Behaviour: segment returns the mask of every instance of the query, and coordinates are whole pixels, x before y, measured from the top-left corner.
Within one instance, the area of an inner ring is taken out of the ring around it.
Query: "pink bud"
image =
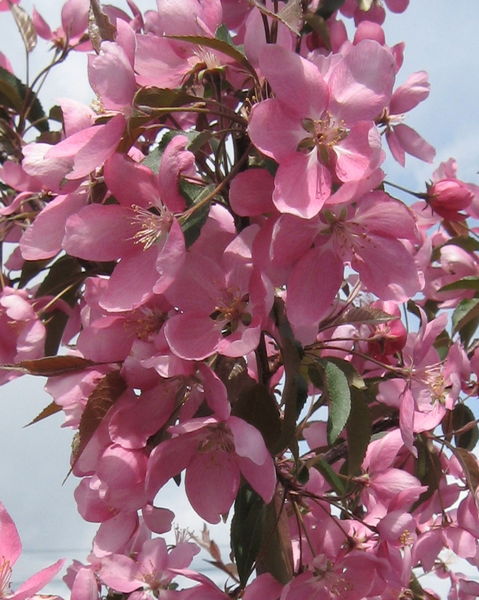
[[[431,206],[435,212],[444,218],[450,220],[459,220],[463,217],[457,212],[465,208],[472,202],[473,195],[467,185],[461,181],[456,179],[443,179],[430,186],[428,190],[428,199]]]

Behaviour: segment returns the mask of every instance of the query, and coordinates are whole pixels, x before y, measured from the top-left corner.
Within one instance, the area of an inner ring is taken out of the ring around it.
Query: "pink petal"
[[[107,205],[91,204],[82,208],[70,217],[66,224],[63,247],[70,254],[86,260],[101,261],[113,261],[126,254],[130,254],[134,245],[134,236],[139,227],[133,221],[134,213],[128,208],[116,205]]]
[[[167,146],[161,158],[160,166],[158,174],[158,180],[159,188],[167,193],[163,193],[164,203],[172,212],[182,212],[185,208],[185,198],[180,194],[179,183],[179,177],[181,173],[185,174],[194,175],[194,170],[195,156],[185,148],[189,144],[189,140],[186,136],[180,135],[176,135]]]
[[[288,109],[301,118],[308,117],[319,117],[328,105],[329,97],[328,87],[321,75],[319,69],[312,63],[294,52],[275,44],[267,44],[260,53],[259,62],[261,70],[270,84],[276,96]]]
[[[165,508],[158,508],[148,503],[142,510],[142,515],[146,525],[153,532],[160,534],[170,531],[175,514],[171,511]]]
[[[134,333],[128,331],[126,319],[123,316],[119,317],[104,317],[93,322],[81,331],[77,343],[77,347],[84,357],[97,362],[114,362],[123,360],[129,355],[134,338]]]
[[[136,87],[135,75],[129,60],[123,49],[115,42],[104,41],[101,45],[101,49],[99,55],[90,55],[88,63],[88,75],[91,86],[107,110],[115,110],[122,111],[130,107]]]
[[[394,59],[390,51],[373,40],[362,40],[359,44],[353,46],[346,56],[334,69],[329,81],[332,96],[331,111],[337,117],[349,123],[365,120],[374,120],[388,103],[391,96],[396,69]]]
[[[91,568],[80,568],[75,578],[71,592],[71,600],[98,600],[99,589],[98,588],[98,582]]]
[[[327,168],[317,160],[316,152],[312,151],[308,154],[294,153],[281,163],[276,174],[273,201],[279,212],[293,214],[308,219],[318,214],[331,192],[331,175]]]
[[[153,287],[154,294],[159,294],[164,293],[177,278],[177,273],[182,270],[186,255],[186,249],[184,236],[178,221],[174,219],[171,225],[170,229],[163,246],[158,254],[156,264],[157,279]]]
[[[146,302],[153,295],[153,286],[157,283],[158,276],[156,265],[158,249],[155,245],[146,250],[142,250],[140,246],[136,252],[124,257],[116,266],[108,282],[108,287],[100,301],[101,307],[109,311],[115,312],[131,310]]]
[[[236,496],[240,482],[240,473],[234,459],[229,453],[219,450],[213,450],[209,452],[201,452],[196,454],[187,470],[185,481],[186,493],[193,508],[202,518],[211,523],[218,523],[222,515],[228,512]]]
[[[367,290],[375,294],[382,300],[393,300],[399,302],[404,302],[415,295],[422,287],[417,271],[417,267],[413,256],[400,241],[391,238],[387,238],[374,234],[370,234],[367,239],[356,252],[351,263],[354,269],[359,272],[361,279]]]
[[[317,326],[320,320],[331,311],[332,305],[343,279],[343,263],[336,253],[330,250],[319,247],[309,250],[295,266],[289,278],[287,286],[288,292],[286,302],[287,313],[296,335],[300,340],[312,342],[315,338]]]
[[[179,437],[164,441],[154,448],[149,458],[146,479],[146,487],[147,493],[152,500],[157,492],[173,477],[182,471],[190,462],[197,451],[198,444],[198,440],[193,437],[184,435]]]
[[[156,86],[162,88],[174,88],[180,86],[185,73],[189,67],[188,63],[175,50],[175,45],[173,41],[168,39],[149,34],[147,35],[137,35],[137,50],[135,56],[135,70],[137,83],[143,86]]]
[[[386,140],[392,155],[395,160],[403,167],[405,166],[405,152],[395,132],[395,128],[386,131]]]
[[[65,33],[71,42],[78,36],[81,36],[88,27],[88,16],[89,4],[88,0],[67,0],[62,8],[61,17],[62,26]]]
[[[267,459],[261,466],[256,464],[247,458],[237,457],[236,462],[242,474],[254,490],[261,496],[265,503],[271,502],[276,486],[276,473],[273,461],[269,455]]]
[[[202,377],[205,396],[209,407],[213,410],[214,416],[221,420],[226,420],[230,416],[231,408],[228,398],[226,387],[218,376],[206,365],[201,363],[197,366]]]
[[[0,501],[0,556],[4,557],[7,562],[10,566],[14,565],[21,553],[22,547],[19,535],[15,524],[3,504]]]
[[[266,447],[262,436],[256,428],[240,418],[232,416],[228,420],[228,425],[233,435],[235,451],[239,456],[247,458],[257,465],[262,465],[271,457]]]
[[[74,214],[84,206],[87,200],[85,193],[79,192],[70,194],[66,196],[58,196],[48,204],[44,208],[35,219],[22,236],[20,242],[20,246],[23,258],[27,260],[36,260],[54,257],[60,251],[63,237],[65,232],[65,224],[69,217]]]
[[[208,357],[215,352],[221,334],[215,321],[206,314],[202,313],[189,312],[187,313],[178,315],[168,320],[165,326],[165,336],[172,351],[181,358],[192,360],[201,360]]]
[[[59,98],[58,102],[62,110],[65,133],[67,137],[68,137],[76,133],[93,125],[95,114],[90,107],[72,99],[66,98]]]
[[[134,162],[126,157],[118,153],[114,153],[106,162],[104,168],[104,173],[105,181],[109,189],[119,203],[126,206],[130,207],[135,204],[146,208],[159,203],[159,193],[157,179],[152,170],[145,166]]]
[[[129,396],[123,395],[116,405],[109,419],[109,431],[112,441],[128,449],[140,449],[145,447],[148,439],[163,426],[171,415],[175,407],[176,397],[174,393],[168,389],[167,385],[162,383],[149,390],[144,391],[139,398],[133,394]]]
[[[249,169],[238,174],[231,182],[229,195],[231,206],[234,212],[241,216],[255,216],[274,212],[275,208],[272,199],[274,184],[274,180],[271,174],[265,169],[256,168],[254,169]]]
[[[123,116],[119,114],[114,117],[105,124],[92,127],[78,132],[67,138],[53,147],[46,154],[46,159],[54,159],[73,158],[73,169],[66,175],[66,179],[78,179],[86,176],[105,161],[115,150],[123,134],[125,126],[125,121]]]
[[[109,555],[116,552],[123,552],[126,545],[138,528],[138,516],[136,512],[120,512],[107,521],[103,522],[99,528],[93,542],[93,552],[99,558],[105,558]],[[136,589],[137,585],[131,589]]]
[[[408,126],[401,123],[394,128],[395,134],[398,141],[407,153],[429,163],[433,161],[436,152],[434,148],[427,142],[414,130]]]
[[[287,108],[277,99],[273,98],[254,105],[250,115],[250,120],[248,128],[248,133],[253,144],[266,155],[280,161],[285,160],[290,154],[295,152],[300,142],[308,135],[301,125],[301,116],[288,112]]]
[[[428,97],[430,89],[430,85],[428,79],[428,74],[424,71],[420,71],[410,75],[406,82],[395,90],[391,100],[389,111],[391,115],[399,115],[409,111],[422,101]]]
[[[380,162],[381,152],[381,144],[379,135],[375,126],[369,122],[364,122],[354,125],[345,139],[334,147],[334,151],[337,156],[336,166],[335,170],[338,177],[342,182],[356,181],[361,179],[368,175],[372,165],[373,169]]]
[[[39,571],[26,580],[22,585],[18,587],[16,592],[11,596],[9,596],[9,600],[28,600],[35,594],[43,588],[46,584],[50,582],[63,566],[64,560],[62,559],[49,566]]]
[[[139,577],[141,576],[138,569],[137,563],[127,556],[120,554],[111,554],[113,555],[103,557],[101,563],[101,568],[99,574],[100,579],[107,585],[115,590],[128,593],[133,591],[138,588],[143,586],[144,582]]]

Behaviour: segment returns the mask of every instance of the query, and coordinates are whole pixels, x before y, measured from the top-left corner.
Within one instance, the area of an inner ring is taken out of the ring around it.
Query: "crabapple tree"
[[[143,11],[131,0],[119,7],[94,0],[67,0],[61,9],[61,26],[54,31],[36,9],[30,15],[17,0],[0,0],[0,11],[12,13],[29,59],[39,36],[50,42],[54,59],[30,81],[21,82],[5,54],[0,54],[0,216],[3,257],[0,273],[1,384],[27,373],[45,378],[52,400],[33,422],[61,411],[73,434],[71,474],[79,480],[74,496],[81,517],[98,525],[89,557],[70,566],[65,577],[73,600],[205,600],[326,600],[433,599],[439,596],[419,583],[424,572],[450,581],[450,599],[468,600],[479,596],[479,583],[451,570],[440,557],[445,548],[478,566],[479,464],[473,451],[479,434],[471,402],[477,399],[479,298],[478,235],[473,220],[479,218],[479,188],[458,178],[455,159],[436,165],[422,190],[409,192],[410,202],[398,198],[382,167],[388,153],[404,167],[407,154],[432,164],[435,149],[407,124],[408,113],[429,96],[427,72],[401,73],[405,45],[390,46],[381,25],[391,12],[405,12],[409,0],[161,0],[155,10]],[[18,532],[6,508],[0,503],[0,599],[29,600],[61,569],[62,560],[38,572],[13,591],[10,572],[21,551]],[[65,97],[47,111],[37,96],[44,79],[76,51],[88,54],[87,78],[96,98],[90,106]],[[192,509],[209,524],[230,518],[230,555],[224,558],[205,527],[202,533],[178,529],[174,545],[164,541],[176,518],[174,505],[160,505],[158,494],[171,479],[181,483]],[[220,585],[190,566],[202,548],[226,579]]]

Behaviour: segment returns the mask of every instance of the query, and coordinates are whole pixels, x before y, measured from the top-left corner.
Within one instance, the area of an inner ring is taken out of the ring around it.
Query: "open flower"
[[[0,599],[11,600],[28,600],[46,585],[58,572],[62,566],[64,561],[60,560],[36,573],[29,578],[14,592],[11,589],[11,580],[12,568],[18,559],[21,553],[22,547],[17,529],[12,519],[3,504],[0,502]]]

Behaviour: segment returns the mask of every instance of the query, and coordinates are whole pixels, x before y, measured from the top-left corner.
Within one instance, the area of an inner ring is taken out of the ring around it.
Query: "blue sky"
[[[0,389],[1,416],[0,421],[0,500],[4,502],[17,524],[23,541],[25,555],[13,574],[16,581],[62,556],[68,558],[85,558],[97,526],[83,522],[76,512],[72,494],[77,482],[71,476],[62,487],[62,482],[68,470],[72,431],[61,428],[62,417],[57,415],[32,427],[23,428],[50,400],[43,390],[44,379],[28,377],[17,380]],[[479,37],[476,32],[479,21],[479,3],[469,0],[432,0],[411,0],[411,7],[404,15],[390,15],[385,27],[388,44],[406,41],[405,61],[398,78],[399,85],[414,71],[425,70],[429,72],[432,88],[430,98],[409,114],[406,123],[415,128],[438,150],[435,165],[453,155],[458,160],[460,176],[466,181],[478,183],[479,160],[478,77]],[[86,82],[85,55],[79,55],[52,73],[41,95],[44,105],[48,107],[60,96],[74,97],[87,103],[94,98]],[[388,179],[421,192],[434,168],[409,156],[405,170],[389,159],[385,166]],[[19,74],[24,68],[23,47],[10,15],[0,12],[1,50],[9,57]],[[37,0],[34,5],[54,28],[58,25],[62,1]],[[175,502],[187,525],[201,527],[201,520],[187,514],[187,504],[180,496]],[[46,44],[40,42],[38,51],[34,52],[33,73],[45,63]],[[154,0],[137,0],[141,9],[155,8]],[[34,2],[25,0],[22,4],[29,11]]]

